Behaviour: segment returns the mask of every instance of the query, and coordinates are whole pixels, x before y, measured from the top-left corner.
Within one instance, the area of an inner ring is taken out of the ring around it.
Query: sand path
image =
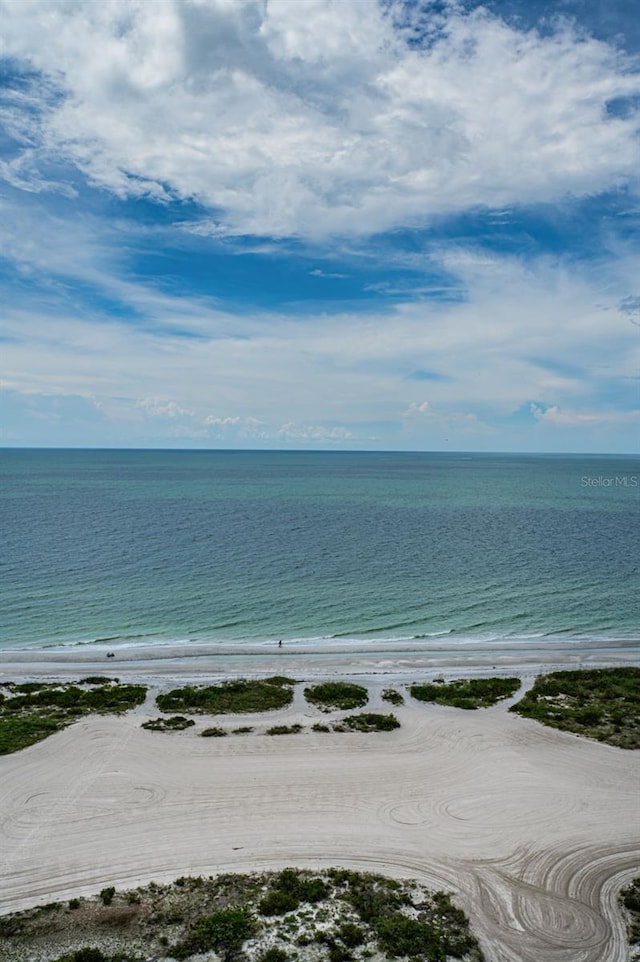
[[[309,733],[273,738],[258,734],[217,739],[200,739],[194,730],[175,735],[142,731],[140,711],[123,718],[92,717],[25,751],[0,759],[0,905],[5,913],[43,901],[93,893],[106,885],[130,886],[180,875],[252,870],[291,865],[314,867],[341,865],[412,877],[457,893],[457,901],[467,911],[489,962],[623,962],[627,957],[623,926],[615,905],[619,886],[640,870],[640,752],[625,752],[548,729],[508,714],[502,705],[479,713],[409,703],[397,711],[403,729],[382,735]],[[308,724],[320,716],[297,699],[291,710],[269,714],[269,721],[298,720]],[[234,717],[233,724],[252,724],[251,716]]]

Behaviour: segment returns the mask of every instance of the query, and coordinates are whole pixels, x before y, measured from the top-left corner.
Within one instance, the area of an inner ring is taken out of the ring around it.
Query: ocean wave
[[[2,652],[44,650],[48,651],[90,648],[95,651],[136,649],[150,651],[160,649],[204,650],[227,655],[268,651],[277,647],[281,639],[286,650],[302,654],[310,652],[369,651],[397,653],[401,651],[427,652],[448,651],[473,647],[523,649],[538,645],[547,648],[554,643],[563,646],[574,644],[595,645],[600,643],[608,645],[638,643],[640,631],[573,631],[564,628],[551,632],[536,631],[528,632],[455,630],[451,629],[410,635],[390,635],[371,637],[365,634],[300,636],[296,637],[249,637],[241,639],[230,639],[207,637],[176,637],[138,634],[24,644],[0,645]]]

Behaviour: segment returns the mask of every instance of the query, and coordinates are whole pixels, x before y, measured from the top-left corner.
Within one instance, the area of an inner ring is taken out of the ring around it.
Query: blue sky
[[[486,2],[331,0],[118,0],[100,3],[61,0],[0,1],[0,445],[637,452],[640,435],[640,28],[632,0],[493,0]]]

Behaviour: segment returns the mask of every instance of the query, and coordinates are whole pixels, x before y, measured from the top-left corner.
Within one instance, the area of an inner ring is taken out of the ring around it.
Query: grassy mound
[[[303,729],[302,724],[293,724],[291,725],[280,725],[272,727],[266,730],[266,735],[277,736],[277,735],[296,734],[300,733]]]
[[[382,699],[388,702],[393,705],[398,706],[404,704],[404,699],[401,693],[394,689],[386,689],[382,691]]]
[[[279,872],[256,875],[223,875],[216,877],[180,878],[168,885],[151,884],[133,891],[117,892],[110,888],[93,898],[72,899],[69,903],[56,903],[0,918],[0,957],[5,962],[24,962],[25,958],[46,962],[137,962],[148,959],[190,960],[212,952],[221,962],[290,962],[312,959],[316,962],[345,962],[368,959],[384,962],[402,956],[422,962],[439,962],[456,959],[462,962],[481,962],[483,956],[463,914],[444,892],[431,892],[419,883],[406,880],[399,882],[379,876],[337,869],[316,873],[289,868]]]
[[[510,711],[538,721],[548,726],[568,731],[626,749],[640,748],[640,668],[628,667],[554,672],[537,678],[533,687]]]
[[[470,710],[489,707],[514,694],[520,686],[520,679],[512,677],[499,677],[482,679],[463,679],[455,680],[447,684],[414,684],[410,686],[410,693],[415,699]]]
[[[368,703],[368,690],[360,685],[342,682],[328,682],[305,688],[304,692],[306,700],[325,711],[340,709],[344,710],[362,707]]]
[[[109,679],[102,679],[99,684],[94,678],[77,684],[73,683],[44,684],[40,683],[3,683],[0,695],[0,755],[14,752],[33,744],[62,729],[82,716],[93,713],[122,713],[142,703],[146,699],[147,690],[144,686],[115,684]]]
[[[393,714],[365,713],[361,713],[345,717],[339,722],[334,724],[333,731],[348,731],[371,732],[391,731],[400,727],[400,723]]]
[[[260,712],[278,709],[288,706],[293,698],[292,686],[294,681],[281,676],[260,680],[250,680],[242,679],[224,682],[213,686],[193,687],[189,686],[158,695],[156,702],[161,711],[176,711],[214,715],[219,714]]]
[[[142,723],[141,727],[147,730],[164,732],[181,731],[186,729],[195,725],[194,721],[183,716],[178,715],[167,718],[159,717]]]

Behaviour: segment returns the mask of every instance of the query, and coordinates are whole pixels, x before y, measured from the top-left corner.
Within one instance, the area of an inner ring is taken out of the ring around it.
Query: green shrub
[[[115,887],[111,886],[102,889],[100,893],[100,898],[105,906],[111,905],[116,892]]]
[[[330,890],[326,883],[320,878],[301,879],[298,889],[298,894],[301,901],[314,904],[324,900],[329,896]]]
[[[173,947],[171,953],[178,959],[185,959],[194,954],[214,950],[225,960],[231,960],[238,955],[245,941],[256,933],[256,924],[247,908],[227,908],[213,913],[198,920],[188,937],[181,943]]]
[[[0,717],[0,755],[9,754],[27,747],[44,739],[65,727],[70,720],[64,716],[58,716],[42,717],[38,715],[23,717]]]
[[[259,911],[262,916],[280,916],[296,910],[300,904],[300,899],[292,892],[276,889],[267,893],[261,900],[259,904]]]
[[[396,706],[404,704],[404,699],[401,693],[393,689],[385,689],[382,693],[382,699]]]
[[[178,715],[165,718],[161,717],[142,723],[141,727],[147,730],[168,732],[175,731],[181,731],[186,729],[195,725],[194,720]]]
[[[521,684],[519,679],[514,677],[494,677],[485,679],[463,679],[455,680],[447,684],[414,684],[410,686],[410,693],[412,697],[420,701],[431,702],[470,710],[492,706],[501,700],[511,696],[517,691]]]
[[[290,958],[286,951],[277,947],[272,947],[262,954],[259,958],[258,962],[288,962],[289,958]]]
[[[626,749],[640,748],[640,667],[556,671],[538,677],[533,686],[510,711],[538,721],[546,725],[589,737]]]
[[[328,943],[328,956],[329,962],[350,962],[353,958],[351,951],[344,945],[336,941],[330,940]]]
[[[270,890],[262,899],[259,906],[260,913],[265,916],[282,915],[297,909],[301,903],[316,903],[324,900],[329,896],[330,890],[327,884],[323,879],[316,877],[310,877],[292,868],[286,868],[277,874],[272,882]]]
[[[146,687],[137,685],[119,685],[115,686],[101,686],[85,692],[81,704],[88,709],[101,713],[121,713],[142,704],[146,700],[147,691]]]
[[[349,887],[345,897],[365,924],[375,924],[379,919],[387,917],[409,902],[409,898],[401,893],[398,887],[389,880],[357,873],[347,873],[346,881]]]
[[[272,886],[281,890],[298,894],[300,887],[302,876],[301,871],[291,868],[285,868],[276,875]]]
[[[312,726],[312,731],[317,732],[327,733],[332,730],[329,725],[324,724],[320,723],[314,723]]]
[[[266,730],[266,735],[276,735],[297,734],[303,730],[303,726],[300,724],[295,724],[291,725],[284,725],[274,726]]]
[[[219,714],[255,712],[279,709],[288,706],[292,700],[291,681],[284,682],[277,676],[275,679],[255,680],[247,680],[243,679],[225,682],[214,686],[193,687],[189,686],[158,695],[156,702],[161,711],[174,711],[178,710],[189,713]]]
[[[356,684],[341,682],[329,682],[305,688],[304,693],[308,701],[325,711],[337,709],[342,710],[363,707],[368,702],[368,694],[366,688]]]
[[[71,957],[74,962],[108,962],[107,958],[99,948],[91,947],[86,947],[74,952]]]
[[[13,695],[0,702],[0,754],[7,754],[29,746],[64,728],[80,716],[93,712],[120,713],[141,704],[146,697],[146,688],[139,686],[101,685],[89,690],[67,683],[54,684],[26,683],[22,685],[5,686]]]
[[[446,962],[446,956],[437,933],[431,926],[422,922],[417,919],[397,913],[378,920],[375,927],[379,945],[382,950],[392,957],[407,956],[427,959],[431,962]]]
[[[341,731],[375,732],[390,731],[400,727],[400,723],[392,713],[387,715],[375,713],[359,713],[361,714],[351,715],[346,717],[334,725],[334,730]]]
[[[337,936],[347,947],[354,948],[364,943],[365,939],[365,932],[361,927],[352,922],[345,922],[337,931]]]
[[[205,729],[200,733],[201,737],[223,737],[227,736],[227,731],[223,728],[213,726],[215,727],[209,727]]]

